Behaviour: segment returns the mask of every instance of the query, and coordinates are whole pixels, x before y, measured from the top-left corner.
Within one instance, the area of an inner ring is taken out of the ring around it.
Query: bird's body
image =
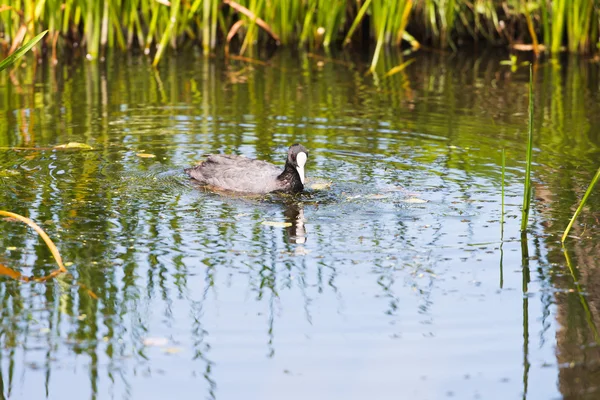
[[[184,170],[190,177],[204,184],[217,188],[231,191],[261,194],[278,191],[295,193],[303,190],[304,176],[304,166],[307,156],[307,150],[302,146],[297,144],[290,147],[284,170],[283,171],[276,166],[267,162],[234,155],[209,155],[207,159],[198,165]]]

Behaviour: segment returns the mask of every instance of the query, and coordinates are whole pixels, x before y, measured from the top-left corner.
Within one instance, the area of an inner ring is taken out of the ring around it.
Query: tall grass
[[[503,147],[501,158],[501,215],[500,219],[501,229],[501,240],[503,240],[504,228],[505,205],[505,177],[506,161],[505,150]]]
[[[530,210],[532,190],[531,185],[531,169],[532,159],[533,137],[533,113],[534,109],[533,102],[533,67],[530,63],[529,89],[528,124],[528,137],[526,157],[526,168],[523,200],[521,226],[521,232],[523,232],[527,229],[529,212]]]
[[[399,46],[406,42],[413,46],[425,45],[455,49],[462,43],[477,41],[508,46],[528,46],[536,52],[543,50],[557,53],[565,49],[571,52],[590,53],[599,47],[599,9],[594,0],[305,0],[41,0],[14,0],[0,7],[0,28],[5,46],[13,49],[42,30],[49,30],[45,45],[52,48],[51,56],[55,59],[62,49],[69,47],[82,47],[88,60],[99,59],[108,48],[126,49],[141,48],[148,54],[153,53],[155,65],[161,60],[167,47],[175,49],[187,41],[201,45],[205,54],[215,51],[219,45],[235,43],[241,52],[250,51],[260,45],[278,44],[327,49],[341,45],[365,46],[374,43],[371,71],[377,66],[384,47]]]

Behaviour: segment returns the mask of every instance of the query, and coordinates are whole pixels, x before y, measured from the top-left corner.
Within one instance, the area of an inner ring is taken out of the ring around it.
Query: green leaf
[[[371,2],[371,0],[366,0],[365,2],[360,9],[349,30],[343,42],[344,47],[345,46],[350,43],[351,37],[363,18]]]
[[[13,53],[9,56],[0,62],[0,71],[1,71],[11,66],[21,57],[33,47],[48,31],[48,29],[35,37]]]

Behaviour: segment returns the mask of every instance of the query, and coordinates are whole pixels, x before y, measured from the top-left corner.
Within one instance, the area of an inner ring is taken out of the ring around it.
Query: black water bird
[[[267,162],[236,155],[209,155],[207,159],[198,165],[184,170],[190,177],[201,183],[215,188],[238,192],[260,194],[272,192],[280,192],[295,193],[300,192],[304,189],[305,175],[304,169],[308,156],[308,152],[305,147],[299,144],[294,144],[289,148],[285,165],[283,171],[276,166]]]

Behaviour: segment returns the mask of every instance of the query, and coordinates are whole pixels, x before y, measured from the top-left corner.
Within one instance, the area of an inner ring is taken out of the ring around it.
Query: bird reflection
[[[293,224],[286,228],[287,237],[289,242],[297,244],[302,244],[306,243],[306,234],[304,213],[304,209],[302,203],[290,203],[285,206],[284,214],[286,222]]]

